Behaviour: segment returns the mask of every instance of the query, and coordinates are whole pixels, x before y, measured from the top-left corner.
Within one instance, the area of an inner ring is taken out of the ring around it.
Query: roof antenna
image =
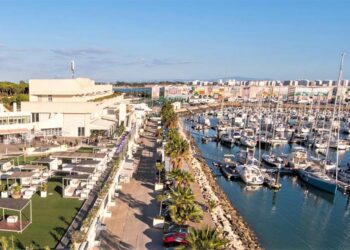
[[[72,75],[73,80],[74,79],[75,73],[75,64],[73,59],[70,63],[70,67]]]

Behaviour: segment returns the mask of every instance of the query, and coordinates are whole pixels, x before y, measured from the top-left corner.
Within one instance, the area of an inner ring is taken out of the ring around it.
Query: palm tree
[[[194,181],[194,178],[192,174],[187,171],[179,169],[174,169],[170,172],[169,172],[168,176],[175,181],[176,186],[181,186],[181,187],[185,186]]]
[[[171,191],[170,196],[169,202],[170,204],[169,209],[172,220],[176,223],[183,225],[187,223],[188,221],[199,222],[203,215],[203,213],[199,206],[195,204],[195,198],[190,188],[177,187],[177,188]]]
[[[212,228],[208,226],[205,227],[201,229],[196,229],[192,228],[189,230],[189,234],[187,239],[189,243],[189,247],[192,249],[201,249],[216,250],[227,249],[228,240],[224,239],[217,230],[216,228]]]
[[[172,205],[180,206],[181,205],[189,205],[194,204],[195,200],[195,198],[190,188],[177,187],[177,188],[171,190],[169,200]]]
[[[198,223],[203,217],[203,212],[199,206],[195,204],[185,204],[181,205],[170,205],[169,209],[171,218],[174,222],[180,225],[184,225],[188,223],[190,221]]]
[[[178,133],[171,132],[169,136],[169,140],[165,146],[165,151],[166,155],[170,157],[172,161],[172,164],[174,168],[180,168],[184,159],[187,159],[189,152],[189,146],[188,142],[181,137]]]

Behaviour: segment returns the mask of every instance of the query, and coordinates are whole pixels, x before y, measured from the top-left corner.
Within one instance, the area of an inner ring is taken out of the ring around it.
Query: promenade
[[[154,191],[154,184],[157,180],[155,166],[157,158],[157,146],[155,134],[158,125],[154,122],[148,122],[144,134],[140,139],[140,146],[134,157],[133,163],[136,167],[135,173],[129,183],[122,184],[122,188],[119,193],[119,197],[115,198],[116,205],[110,208],[111,217],[104,220],[104,224],[106,225],[106,229],[101,232],[99,238],[101,244],[99,249],[111,250],[112,249],[150,249],[155,250],[160,249],[164,249],[162,242],[163,231],[160,229],[154,229],[152,223],[154,218],[159,212],[159,204],[156,200],[156,194]],[[190,225],[198,228],[207,225],[214,225],[206,203],[203,197],[198,183],[195,182],[190,185],[198,203],[204,211],[204,216],[201,223],[189,223]],[[186,164],[185,169],[192,171],[192,168]]]
[[[154,185],[156,178],[155,164],[157,159],[156,152],[156,141],[155,132],[157,128],[156,123],[148,122],[144,135],[140,138],[142,142],[141,146],[135,155],[134,164],[138,167],[129,183],[123,184],[118,198],[116,198],[116,206],[109,208],[112,214],[111,218],[105,218],[106,230],[102,231],[100,237],[101,244],[100,249],[162,249],[162,230],[156,229],[152,227],[153,217],[157,215],[159,211],[159,205],[155,198]]]

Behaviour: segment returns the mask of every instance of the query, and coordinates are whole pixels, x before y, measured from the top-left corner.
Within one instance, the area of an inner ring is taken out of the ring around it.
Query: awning
[[[90,123],[90,129],[93,130],[109,130],[113,127],[112,126],[116,124],[116,122],[106,120],[102,119],[97,119],[99,120],[96,120]]]
[[[18,134],[25,134],[29,132],[29,130],[27,129],[22,128],[24,129],[18,129],[4,130],[0,130],[0,135]]]

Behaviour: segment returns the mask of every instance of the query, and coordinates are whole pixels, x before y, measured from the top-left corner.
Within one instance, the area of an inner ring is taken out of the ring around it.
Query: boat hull
[[[337,187],[335,183],[325,181],[310,174],[302,170],[300,170],[299,173],[300,178],[305,182],[319,189],[327,192],[333,194],[335,194],[336,190]]]

